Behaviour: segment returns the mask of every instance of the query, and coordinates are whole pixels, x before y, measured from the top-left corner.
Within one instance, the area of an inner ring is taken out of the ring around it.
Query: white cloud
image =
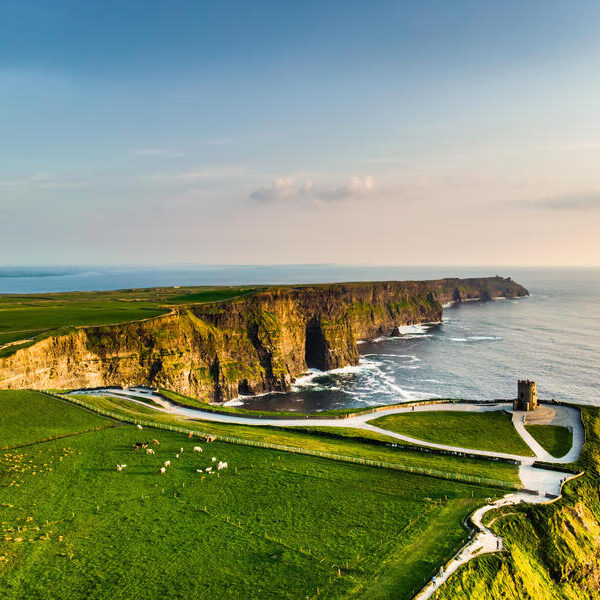
[[[302,201],[316,203],[322,202],[327,203],[337,202],[368,196],[374,190],[374,179],[369,175],[364,177],[352,176],[347,183],[337,186],[320,185],[311,180],[297,183],[290,177],[283,177],[277,178],[268,186],[259,188],[250,193],[250,198],[256,202],[265,204],[280,201]]]

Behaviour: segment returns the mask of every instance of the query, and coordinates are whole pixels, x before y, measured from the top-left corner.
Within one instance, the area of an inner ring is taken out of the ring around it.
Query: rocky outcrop
[[[51,336],[0,360],[0,388],[72,388],[142,384],[165,387],[184,394],[212,401],[225,401],[238,395],[288,390],[294,379],[309,367],[325,370],[359,363],[357,340],[396,334],[398,326],[442,320],[442,303],[471,299],[525,296],[528,290],[508,279],[495,277],[475,279],[448,279],[432,281],[357,283],[269,288],[253,295],[229,302],[175,307],[169,314],[146,320],[110,326],[82,327],[60,335]]]

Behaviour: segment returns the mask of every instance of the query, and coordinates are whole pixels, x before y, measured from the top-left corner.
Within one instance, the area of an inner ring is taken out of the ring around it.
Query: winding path
[[[341,419],[268,419],[245,417],[184,407],[176,404],[157,394],[134,388],[125,391],[116,387],[94,390],[82,390],[73,394],[102,395],[124,399],[163,412],[206,421],[257,426],[292,427],[309,426],[353,428],[371,431],[412,444],[483,457],[512,459],[520,463],[519,473],[524,489],[520,492],[508,494],[497,500],[476,510],[470,517],[478,532],[451,560],[426,587],[413,600],[427,600],[461,566],[477,555],[503,550],[503,541],[484,525],[482,519],[487,512],[499,507],[523,502],[532,503],[543,503],[560,496],[562,484],[569,478],[564,472],[534,467],[533,462],[538,461],[560,464],[567,464],[577,460],[583,447],[585,436],[579,408],[560,405],[552,407],[552,418],[573,431],[573,442],[570,451],[562,458],[555,458],[542,447],[525,428],[525,418],[528,413],[513,411],[509,403],[486,404],[470,403],[443,403],[419,406],[396,407],[374,413],[367,413]],[[516,430],[535,455],[534,457],[459,447],[429,442],[384,429],[370,424],[372,420],[388,415],[417,412],[442,411],[486,412],[502,410],[512,413],[512,420]],[[147,400],[152,400],[156,405],[149,405]]]

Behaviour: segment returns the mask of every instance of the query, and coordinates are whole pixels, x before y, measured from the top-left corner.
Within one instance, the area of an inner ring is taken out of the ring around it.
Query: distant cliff
[[[494,278],[448,279],[429,281],[355,283],[269,288],[253,295],[229,302],[175,307],[171,313],[147,320],[116,325],[78,328],[62,334],[49,337],[0,360],[0,388],[72,388],[142,384],[165,387],[181,393],[211,401],[224,401],[242,394],[289,390],[294,379],[311,367],[326,370],[359,363],[357,340],[396,334],[398,326],[442,320],[442,304],[466,300],[526,296],[527,290],[509,279]]]

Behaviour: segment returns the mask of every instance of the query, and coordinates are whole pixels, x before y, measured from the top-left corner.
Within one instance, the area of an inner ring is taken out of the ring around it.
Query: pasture
[[[115,324],[149,318],[168,312],[170,305],[187,304],[223,301],[255,292],[256,288],[240,287],[201,287],[175,288],[171,287],[134,290],[121,290],[106,292],[83,292],[25,295],[0,295],[0,347],[6,344],[33,339],[52,330],[71,327]],[[9,351],[10,346],[3,351]]]
[[[124,598],[301,598],[410,598],[467,535],[461,523],[468,513],[498,491],[460,483],[293,454],[216,442],[209,444],[174,433],[104,421],[113,426],[44,442],[30,443],[39,436],[50,437],[64,417],[49,397],[39,395],[38,403],[26,402],[2,423],[14,443],[19,431],[31,445],[1,452],[0,469],[2,536],[0,540],[0,597],[7,600],[45,598],[77,599]],[[56,418],[30,432],[16,421],[34,422],[43,403],[49,415],[56,411]],[[228,462],[228,468],[211,475],[204,470],[216,464],[211,457]],[[148,441],[155,454],[133,449],[134,442]],[[82,409],[65,404],[66,409],[95,417]],[[167,459],[172,462],[162,476],[158,471]],[[192,452],[200,444],[203,453]],[[116,464],[128,465],[119,472]]]
[[[561,458],[571,449],[573,438],[572,432],[567,428],[562,426],[544,425],[525,425],[526,429],[546,451],[556,458]]]
[[[533,453],[517,432],[512,424],[511,415],[504,411],[481,412],[433,411],[434,412],[411,413],[385,416],[371,421],[373,425],[422,440],[442,444],[480,450],[485,450],[533,457]]]
[[[99,409],[113,411],[127,418],[150,419],[156,423],[184,426],[212,434],[217,434],[276,444],[334,453],[360,458],[384,461],[418,467],[429,468],[454,473],[499,479],[506,482],[519,485],[518,467],[510,463],[477,458],[459,457],[449,454],[441,454],[425,451],[422,447],[406,448],[390,445],[398,440],[363,430],[338,430],[333,428],[313,427],[302,427],[302,420],[297,428],[286,428],[239,425],[197,420],[157,412],[151,408],[140,404],[133,404],[124,399],[102,396],[78,396]]]

